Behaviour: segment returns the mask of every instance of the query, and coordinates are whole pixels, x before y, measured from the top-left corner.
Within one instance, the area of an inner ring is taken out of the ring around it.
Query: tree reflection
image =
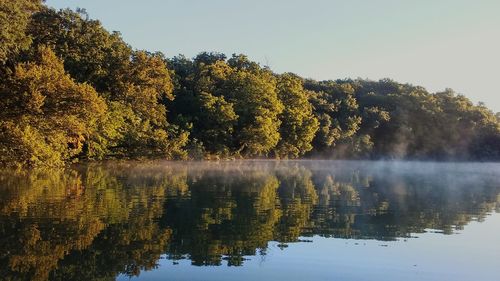
[[[244,255],[254,255],[257,250],[264,250],[267,246],[267,242],[274,238],[274,228],[281,215],[277,191],[280,182],[274,175],[262,170],[244,171],[233,170],[222,175],[218,172],[208,171],[198,177],[189,179],[190,192],[189,196],[173,197],[166,200],[162,225],[173,230],[173,238],[168,250],[169,257],[173,259],[190,258],[194,265],[220,265],[223,259],[227,259],[228,265],[242,265]]]
[[[6,280],[113,280],[118,274],[137,275],[142,271],[154,269],[162,255],[172,260],[189,259],[193,265],[218,265],[241,266],[249,256],[265,255],[269,241],[278,241],[283,249],[289,243],[300,241],[300,237],[317,235],[342,238],[393,240],[434,228],[448,235],[473,220],[483,220],[488,213],[499,208],[500,183],[494,173],[454,173],[449,171],[411,172],[400,170],[385,170],[370,166],[346,164],[322,168],[303,162],[255,162],[250,164],[241,162],[212,164],[191,163],[184,165],[170,163],[148,164],[125,162],[96,165],[84,165],[65,170],[0,171],[0,276]]]

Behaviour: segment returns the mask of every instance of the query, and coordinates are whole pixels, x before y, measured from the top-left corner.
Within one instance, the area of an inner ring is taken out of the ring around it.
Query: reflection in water
[[[195,163],[182,164],[168,163],[147,164],[129,163],[78,166],[66,171],[0,171],[0,276],[6,280],[114,280],[118,274],[137,275],[142,271],[154,269],[163,254],[174,262],[184,259],[190,260],[193,265],[244,265],[246,256],[265,255],[270,241],[278,241],[281,248],[286,250],[288,244],[310,236],[363,239],[393,240],[431,229],[450,235],[473,220],[482,221],[490,211],[499,211],[500,191],[499,166],[494,164],[434,164],[358,162],[263,162],[229,162],[205,164]]]

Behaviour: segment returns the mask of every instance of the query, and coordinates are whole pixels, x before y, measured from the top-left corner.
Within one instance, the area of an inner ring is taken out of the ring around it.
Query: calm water
[[[500,280],[500,164],[458,164],[310,161],[292,162],[248,161],[203,164],[199,163],[112,163],[74,167],[65,171],[0,171],[0,280],[305,280]]]

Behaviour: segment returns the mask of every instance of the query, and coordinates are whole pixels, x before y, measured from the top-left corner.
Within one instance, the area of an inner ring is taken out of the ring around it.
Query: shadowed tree
[[[13,1],[9,0],[0,0],[0,64],[4,63],[10,58],[12,58],[20,52],[29,48],[31,43],[31,37],[25,32],[30,21],[32,14],[39,10],[41,7],[41,0],[17,0]]]
[[[33,38],[33,47],[44,45],[51,47],[54,51],[64,62],[65,68],[73,78],[80,82],[90,83],[99,93],[107,95],[114,91],[122,73],[129,62],[133,50],[122,39],[120,33],[116,32],[111,33],[104,29],[99,21],[90,19],[84,10],[72,11],[68,9],[58,11],[45,7],[34,15],[28,28],[28,32]]]
[[[304,86],[308,90],[312,91],[311,98],[311,102],[314,109],[314,112],[320,123],[318,132],[312,143],[316,150],[323,153],[328,157],[336,153],[335,148],[340,142],[348,140],[356,134],[362,121],[358,111],[359,106],[354,94],[354,90],[350,84],[339,84],[333,81],[323,81],[319,82],[311,80],[306,80]]]

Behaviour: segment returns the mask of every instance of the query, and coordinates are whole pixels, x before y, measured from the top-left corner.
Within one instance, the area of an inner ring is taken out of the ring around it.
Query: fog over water
[[[0,276],[6,280],[109,280],[117,279],[164,280],[333,280],[498,280],[500,264],[500,243],[498,234],[500,230],[500,163],[375,162],[371,161],[254,161],[192,162],[108,162],[101,164],[79,164],[65,170],[0,171]]]

